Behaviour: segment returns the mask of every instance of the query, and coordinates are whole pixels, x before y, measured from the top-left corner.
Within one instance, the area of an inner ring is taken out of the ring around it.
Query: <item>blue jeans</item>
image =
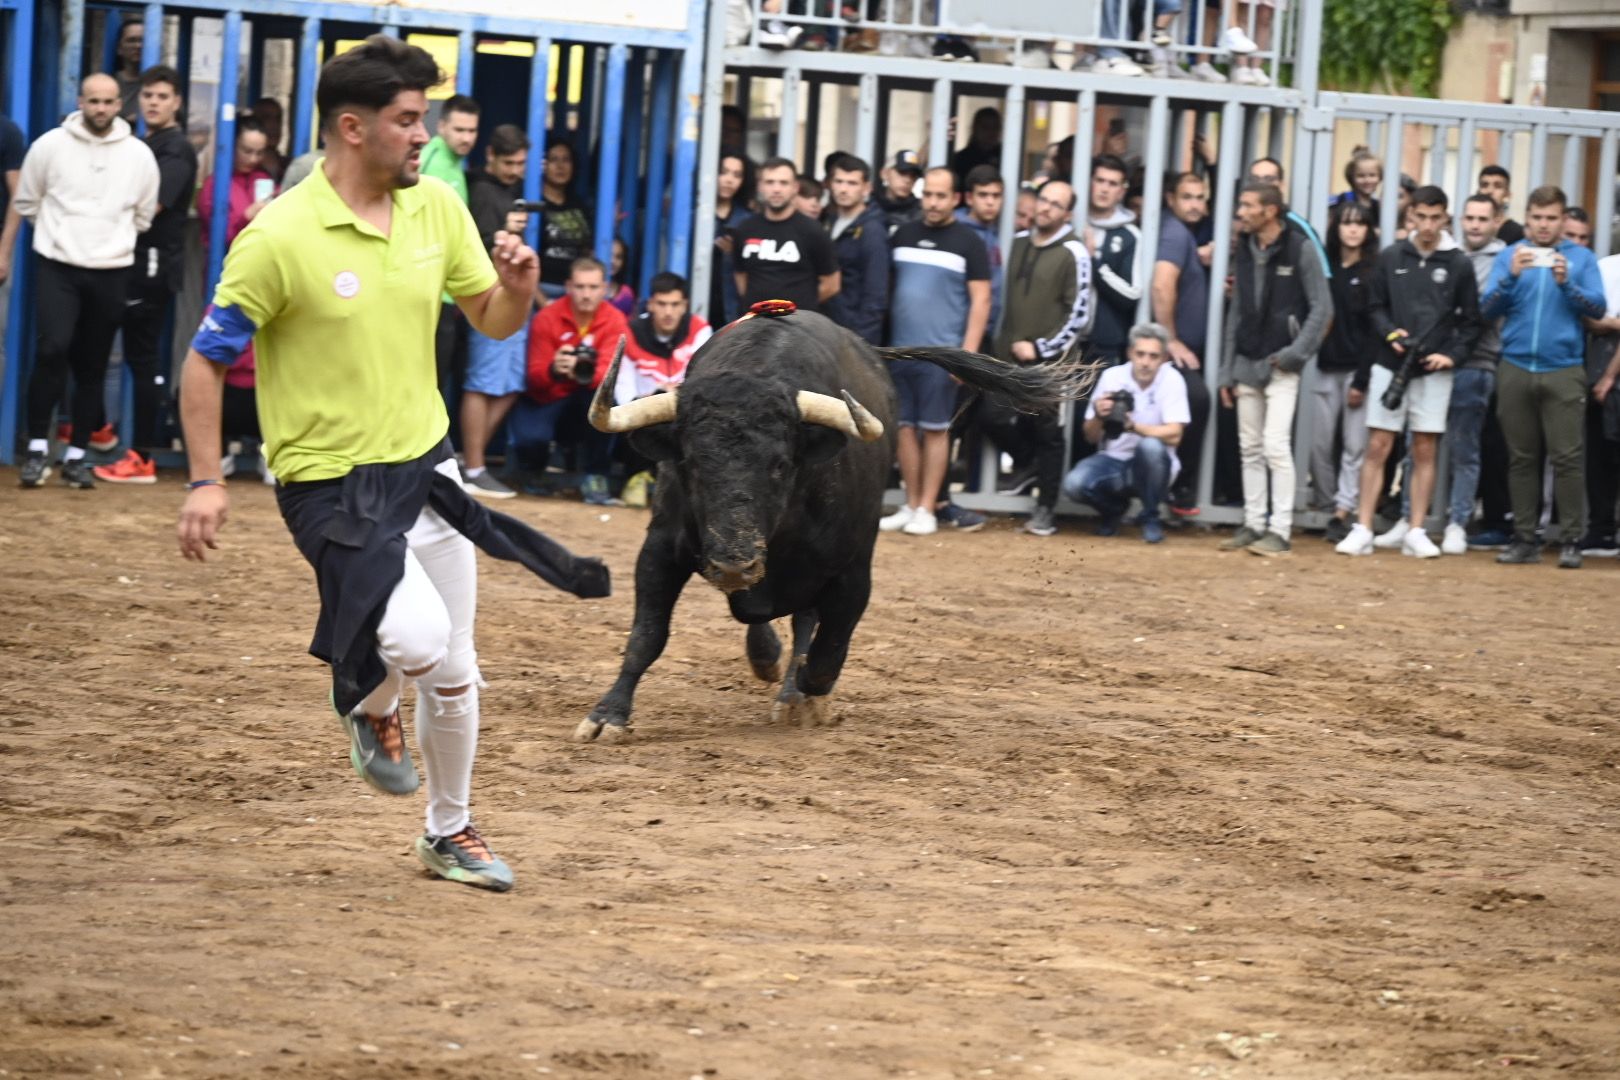
[[[1141,6],[1141,0],[1103,0],[1099,36],[1106,40],[1120,39],[1122,35],[1119,24],[1122,6],[1128,5],[1134,9]],[[1178,14],[1182,8],[1181,0],[1153,0],[1151,6],[1154,17],[1166,14]],[[1098,49],[1098,55],[1104,58],[1117,58],[1125,55],[1123,51],[1115,47],[1103,46]],[[1136,22],[1137,12],[1132,10],[1132,22]]]
[[[1473,514],[1481,467],[1481,437],[1495,383],[1495,371],[1464,368],[1456,372],[1449,408],[1444,440],[1449,449],[1451,474],[1449,523],[1466,526]]]
[[[1092,454],[1074,466],[1062,481],[1062,492],[1073,501],[1088,504],[1105,518],[1117,518],[1124,513],[1133,494],[1141,500],[1144,519],[1156,519],[1170,481],[1172,460],[1170,448],[1159,438],[1143,437],[1130,461],[1122,461],[1101,452]]]

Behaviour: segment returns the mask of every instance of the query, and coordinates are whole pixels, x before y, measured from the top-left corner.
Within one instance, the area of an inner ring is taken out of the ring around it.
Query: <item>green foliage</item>
[[[1320,73],[1323,86],[1348,91],[1401,93],[1416,96],[1434,96],[1440,75],[1440,60],[1449,32],[1457,20],[1449,0],[1325,0]]]

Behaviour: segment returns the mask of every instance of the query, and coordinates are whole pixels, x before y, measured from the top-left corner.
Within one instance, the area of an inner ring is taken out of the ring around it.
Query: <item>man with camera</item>
[[[580,489],[585,502],[598,506],[612,503],[607,483],[612,437],[596,431],[588,422],[588,410],[595,389],[606,374],[609,354],[628,331],[627,319],[618,309],[604,302],[607,278],[606,266],[589,255],[573,261],[564,295],[544,307],[532,320],[529,333],[527,389],[519,398],[508,419],[508,431],[523,475],[544,473],[551,443],[579,448],[578,470],[585,475]]]
[[[1434,489],[1438,446],[1445,429],[1455,371],[1470,359],[1481,332],[1477,284],[1471,260],[1446,231],[1448,199],[1442,190],[1432,185],[1418,188],[1411,197],[1408,212],[1411,235],[1383,250],[1372,277],[1368,316],[1379,345],[1371,375],[1367,403],[1369,436],[1363,464],[1357,523],[1334,550],[1353,557],[1372,554],[1374,549],[1400,547],[1403,554],[1421,558],[1436,558],[1443,552],[1425,533],[1424,523]],[[1375,538],[1371,529],[1387,460],[1399,433],[1410,426],[1412,467],[1409,517]]]
[[[1606,313],[1603,283],[1592,251],[1561,238],[1567,200],[1562,190],[1549,184],[1532,191],[1527,204],[1526,238],[1498,254],[1481,305],[1486,317],[1503,316],[1501,362],[1498,369],[1498,417],[1509,451],[1509,486],[1514,518],[1514,540],[1496,561],[1507,564],[1540,563],[1540,548],[1535,536],[1541,490],[1540,458],[1543,447],[1554,472],[1554,496],[1562,525],[1560,568],[1579,568],[1583,559],[1579,539],[1586,508],[1582,460],[1586,398],[1584,318],[1602,319]]]
[[[1100,450],[1078,463],[1065,477],[1061,490],[1072,500],[1090,505],[1100,513],[1099,536],[1115,536],[1131,495],[1135,495],[1143,505],[1139,520],[1144,541],[1157,544],[1166,536],[1158,511],[1180,468],[1176,450],[1190,417],[1185,377],[1168,361],[1171,335],[1158,323],[1141,323],[1130,329],[1127,344],[1128,362],[1104,370],[1092,394],[1082,429],[1084,436]]]

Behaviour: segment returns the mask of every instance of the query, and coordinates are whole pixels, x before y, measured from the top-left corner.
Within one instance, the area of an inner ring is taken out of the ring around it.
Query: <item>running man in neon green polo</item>
[[[595,561],[575,559],[515,521],[485,511],[464,494],[445,439],[449,419],[436,386],[433,341],[441,291],[448,292],[480,333],[502,339],[519,330],[538,284],[538,256],[514,235],[498,235],[491,262],[464,203],[443,182],[419,177],[427,90],[443,78],[429,53],[377,34],[323,66],[316,93],[327,149],[311,176],[269,205],[233,244],[211,308],[184,362],[181,399],[192,484],[178,522],[182,554],[201,560],[226,521],[227,497],[220,475],[220,417],[224,371],[250,339],[256,347],[258,408],[280,508],[298,547],[315,568],[323,606],[312,651],[333,666],[333,702],[351,741],[351,764],[370,785],[391,794],[410,794],[420,783],[400,726],[399,699],[406,678],[418,681],[416,731],[428,781],[427,831],[416,845],[424,864],[445,878],[500,891],[511,887],[512,873],[473,826],[468,806],[478,727],[478,670],[472,635],[476,596],[474,541],[487,552],[518,560],[581,596],[606,588]]]

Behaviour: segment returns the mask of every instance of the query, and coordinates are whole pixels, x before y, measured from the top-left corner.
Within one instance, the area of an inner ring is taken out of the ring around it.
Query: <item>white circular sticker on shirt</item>
[[[338,296],[345,299],[353,298],[360,290],[360,281],[357,275],[350,271],[344,271],[337,274],[333,283],[334,289]]]

